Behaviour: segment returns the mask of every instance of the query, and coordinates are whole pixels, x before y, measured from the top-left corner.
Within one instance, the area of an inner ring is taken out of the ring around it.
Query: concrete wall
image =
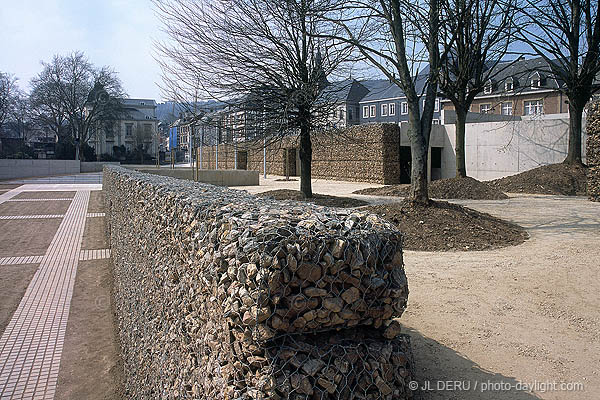
[[[80,172],[80,162],[75,160],[46,160],[34,159],[30,160],[12,159],[0,159],[0,180],[3,180],[19,178],[38,177],[57,175],[75,174]]]
[[[400,232],[392,225],[376,216],[356,211],[351,212],[292,202],[282,202],[251,196],[244,192],[108,166],[104,171],[106,214],[114,267],[114,303],[122,352],[128,397],[134,399],[364,399],[399,400],[414,398],[407,385],[412,378],[413,364],[408,336],[400,334],[399,323],[393,319],[401,316],[407,303],[408,286],[404,270]]]
[[[105,165],[120,165],[120,162],[106,162],[102,161],[100,162],[81,162],[80,167],[80,171],[81,173],[102,172],[104,164]]]
[[[235,170],[199,170],[199,176],[198,181],[204,183],[220,186],[255,186],[259,185],[259,171]],[[152,174],[194,181],[193,173],[193,169],[189,168],[178,168],[174,169],[164,168],[148,168],[136,167],[135,170]]]
[[[566,156],[567,152],[569,121],[568,116],[562,115],[528,118],[518,121],[492,122],[467,124],[466,131],[466,166],[468,175],[479,180],[490,180],[516,174],[543,165],[562,162]],[[455,125],[444,125],[446,136],[444,148],[442,154],[442,178],[450,178],[455,176]],[[585,155],[585,134],[583,140],[583,147]]]

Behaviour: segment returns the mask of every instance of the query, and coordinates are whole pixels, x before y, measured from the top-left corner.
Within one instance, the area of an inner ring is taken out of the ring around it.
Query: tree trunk
[[[568,164],[582,164],[582,153],[581,149],[582,141],[582,119],[583,107],[576,106],[573,101],[569,101],[569,130],[568,149],[568,153],[563,163]]]
[[[411,192],[409,201],[416,204],[429,204],[428,185],[428,168],[427,164],[428,150],[428,142],[422,134],[422,127],[419,119],[413,117],[410,121],[409,132],[408,132],[411,144],[411,156],[412,160],[411,171]]]
[[[301,121],[300,136],[300,147],[299,151],[301,166],[301,170],[300,189],[306,198],[313,198],[311,176],[312,150],[312,145],[310,135],[310,131],[307,120]],[[286,161],[287,163],[287,156]]]
[[[459,107],[455,107],[456,113],[456,123],[455,121],[456,137],[455,149],[456,155],[456,177],[465,178],[466,176],[465,140],[466,118],[467,112]]]

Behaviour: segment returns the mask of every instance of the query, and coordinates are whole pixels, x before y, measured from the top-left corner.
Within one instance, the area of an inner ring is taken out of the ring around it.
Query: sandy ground
[[[53,218],[49,219],[8,220],[0,220],[0,257],[24,256],[35,255],[44,255],[54,236],[62,220],[61,218]]]
[[[82,249],[86,250],[99,249],[104,249],[109,247],[109,243],[105,234],[105,221],[104,217],[90,217],[85,219],[86,221],[82,245]]]
[[[39,264],[27,264],[25,265],[4,265],[0,266],[0,335],[4,331],[24,295],[25,291],[38,268]]]
[[[45,202],[43,201],[38,202],[22,201],[13,201],[0,204],[0,215],[10,216],[31,215],[64,215],[69,207],[71,200],[54,200]]]
[[[410,290],[409,305],[401,321],[412,336],[417,372],[417,381],[422,385],[428,380],[436,390],[422,392],[423,399],[597,399],[600,391],[600,279],[600,204],[591,203],[584,198],[544,196],[520,196],[504,202],[461,201],[460,203],[517,223],[527,228],[532,238],[522,245],[493,251],[457,253],[406,252],[405,261]],[[469,391],[437,390],[438,381],[466,381],[472,385]],[[539,385],[533,394],[514,388],[518,384],[535,384]],[[584,391],[570,391],[559,386],[563,384],[583,384]],[[496,382],[497,391],[482,389],[481,383]],[[558,386],[555,390],[544,390],[541,384],[554,383]],[[473,389],[477,382],[480,388]]]
[[[74,198],[76,192],[72,191],[33,191],[29,192],[20,192],[17,196],[13,197],[14,200],[23,199],[65,199],[70,198],[70,199]]]
[[[508,201],[460,201],[456,202],[519,224],[527,229],[532,238],[521,245],[492,251],[440,253],[405,251],[405,261],[410,291],[408,308],[400,320],[411,337],[416,366],[416,381],[422,387],[428,384],[433,389],[416,391],[421,399],[508,399],[515,400],[538,399],[598,399],[600,391],[600,221],[600,204],[589,202],[586,198],[536,195],[512,195]],[[400,199],[350,195],[351,191],[364,186],[341,182],[319,181],[312,187],[315,192],[367,199],[374,203],[394,202]],[[261,187],[246,188],[250,193],[275,189],[278,183],[272,181]],[[283,182],[282,187],[297,189],[300,182]],[[458,381],[463,390],[455,386],[448,390],[454,383],[445,381]],[[526,384],[535,390],[522,390]]]
[[[104,212],[104,196],[102,191],[91,191],[88,206],[88,213],[95,213]]]
[[[111,291],[112,285],[111,260],[83,261],[79,263],[74,289],[58,380],[56,400],[86,399],[93,400],[115,400],[125,399],[129,398],[123,391],[123,370],[111,306]]]

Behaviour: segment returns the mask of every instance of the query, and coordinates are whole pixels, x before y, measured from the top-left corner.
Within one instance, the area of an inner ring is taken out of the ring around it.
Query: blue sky
[[[17,0],[4,2],[0,8],[0,26],[2,30],[0,34],[0,71],[11,73],[18,77],[21,88],[29,91],[29,80],[41,71],[40,61],[50,61],[54,54],[67,54],[75,50],[82,50],[96,66],[110,65],[117,71],[126,91],[130,97],[150,98],[161,101],[160,91],[156,84],[160,79],[160,69],[153,57],[153,40],[164,39],[158,19],[154,13],[150,0]]]

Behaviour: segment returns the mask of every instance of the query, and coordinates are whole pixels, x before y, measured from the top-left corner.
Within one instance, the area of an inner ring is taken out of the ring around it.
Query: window
[[[508,78],[505,82],[505,91],[509,92],[513,91],[514,87],[514,83],[512,78]]]
[[[144,124],[144,132],[147,136],[148,135],[152,133],[152,125],[150,124]]]
[[[539,100],[527,101],[524,102],[524,114],[526,115],[530,115],[543,114],[543,101],[544,100],[540,99]]]
[[[440,125],[440,120],[438,119],[432,119],[432,125]]]
[[[388,114],[388,105],[386,104],[382,104],[381,107],[381,116],[387,116]]]
[[[344,111],[345,110],[341,109],[339,111],[339,119],[344,119]]]
[[[367,106],[363,106],[363,118],[369,118],[369,107]]]
[[[149,116],[144,117],[148,120],[149,120],[152,118]]]
[[[482,114],[486,114],[491,113],[491,104],[487,103],[488,104],[481,104],[480,107],[480,113]]]
[[[143,106],[145,105],[145,102],[140,102],[140,105]]]
[[[372,105],[369,107],[370,111],[370,117],[376,117],[376,106],[374,105]]]
[[[401,114],[404,115],[408,114],[408,106],[407,102],[402,102],[401,105]]]
[[[492,84],[491,80],[488,80],[484,87],[484,94],[491,94],[492,92]]]
[[[513,115],[513,103],[511,102],[506,102],[502,103],[502,115]]]
[[[389,106],[389,115],[391,116],[395,116],[396,114],[395,107],[395,103],[390,103]]]
[[[353,113],[351,108],[349,108],[348,111],[348,120],[352,120],[353,118]]]
[[[436,97],[434,104],[434,112],[439,112],[440,110],[440,100],[437,98]],[[426,101],[425,99],[422,101],[423,107],[424,109]]]
[[[531,88],[540,88],[541,86],[541,77],[539,73],[537,72],[536,72],[532,75],[531,80]]]
[[[133,128],[133,124],[126,124],[126,136],[132,136]]]

